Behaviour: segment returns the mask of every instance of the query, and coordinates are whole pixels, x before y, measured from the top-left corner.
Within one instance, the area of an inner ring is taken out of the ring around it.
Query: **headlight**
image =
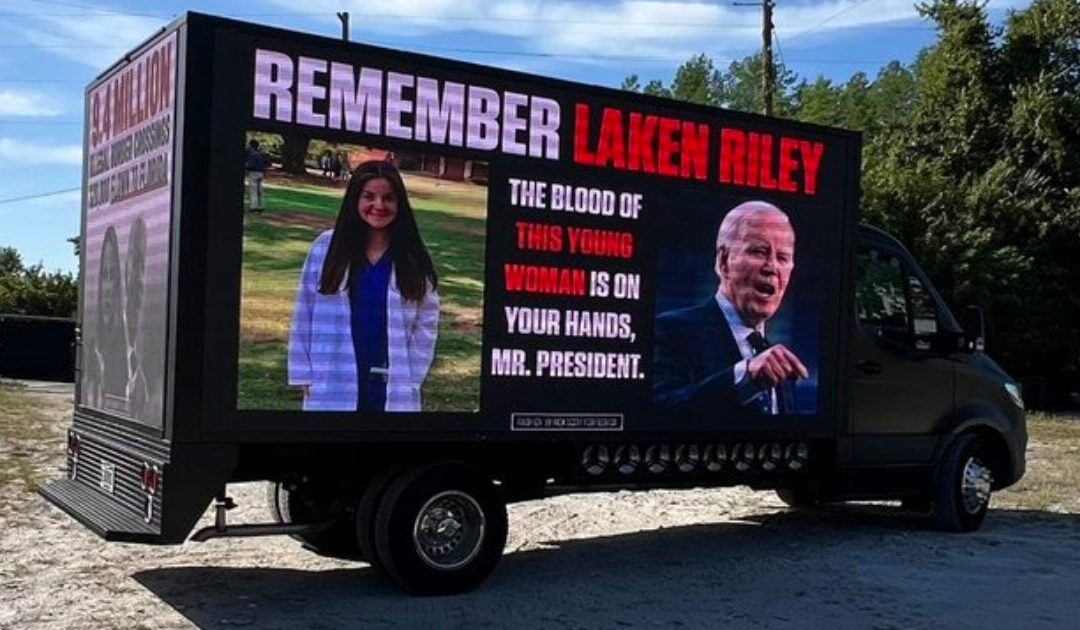
[[[1024,409],[1024,403],[1021,394],[1021,389],[1018,384],[1011,382],[1006,382],[1004,387],[1011,400],[1021,409]]]

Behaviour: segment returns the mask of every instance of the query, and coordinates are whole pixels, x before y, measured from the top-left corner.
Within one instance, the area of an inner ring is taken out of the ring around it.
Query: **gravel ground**
[[[231,628],[442,627],[496,628],[737,627],[820,628],[1075,627],[1080,616],[1080,515],[1075,510],[1035,511],[994,508],[981,532],[952,536],[929,530],[924,520],[886,505],[840,507],[809,513],[787,511],[773,495],[744,489],[627,492],[566,496],[510,506],[510,537],[505,556],[495,574],[473,594],[440,598],[413,598],[394,589],[365,564],[331,560],[312,555],[288,538],[226,539],[168,547],[107,544],[15,481],[0,498],[0,628]],[[33,443],[0,443],[0,458],[22,457],[45,480],[61,475],[64,430],[70,420],[70,390],[30,388],[47,417],[55,420],[51,438]],[[240,508],[229,513],[231,522],[265,521],[264,493],[261,484],[240,484],[229,487]]]

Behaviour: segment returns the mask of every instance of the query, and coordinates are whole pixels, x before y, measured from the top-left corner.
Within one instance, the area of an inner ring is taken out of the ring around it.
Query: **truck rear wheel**
[[[507,534],[507,517],[505,503],[487,474],[466,463],[445,462],[415,468],[398,477],[387,489],[379,504],[375,521],[376,550],[386,575],[405,590],[422,595],[439,595],[466,592],[474,588],[493,571],[503,552]]]
[[[979,439],[971,433],[960,436],[948,447],[938,464],[935,476],[933,508],[934,520],[939,529],[951,532],[970,532],[979,528],[986,516],[992,491],[992,472],[987,465],[983,447]]]
[[[360,554],[375,569],[381,573],[386,573],[376,551],[375,530],[377,510],[382,498],[391,484],[402,474],[404,467],[399,465],[388,467],[375,474],[366,486],[360,497],[356,512],[355,532]]]
[[[356,560],[364,559],[351,525],[351,519],[346,519],[340,504],[341,499],[312,483],[270,482],[266,491],[272,516],[281,524],[331,522],[328,527],[318,532],[306,534],[292,534],[293,538],[299,541],[308,549],[318,554],[341,559]]]

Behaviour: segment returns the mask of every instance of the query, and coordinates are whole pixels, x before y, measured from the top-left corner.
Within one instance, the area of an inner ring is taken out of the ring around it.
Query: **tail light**
[[[69,430],[67,436],[67,452],[68,474],[69,479],[76,480],[79,459],[81,450],[81,439],[77,433]]]
[[[160,492],[162,484],[162,472],[160,467],[155,464],[144,462],[142,468],[140,482],[141,489],[144,494],[145,504],[144,521],[150,523],[153,519],[153,515],[154,497]]]

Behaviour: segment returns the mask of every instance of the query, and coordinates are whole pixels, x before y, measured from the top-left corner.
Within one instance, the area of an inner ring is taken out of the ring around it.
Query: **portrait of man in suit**
[[[810,376],[807,367],[791,349],[768,338],[767,324],[783,302],[795,263],[795,234],[787,215],[775,205],[762,201],[748,201],[733,208],[722,220],[716,239],[714,269],[718,284],[715,294],[701,304],[660,314],[656,321],[653,396],[656,408],[704,421],[721,420],[726,414],[775,415],[795,413],[793,381]]]

